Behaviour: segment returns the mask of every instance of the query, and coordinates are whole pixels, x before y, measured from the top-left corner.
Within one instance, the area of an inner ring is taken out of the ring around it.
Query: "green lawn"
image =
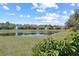
[[[73,32],[70,30],[65,30],[63,31],[52,35],[52,37],[56,40],[62,40],[67,37],[69,37],[69,35]]]
[[[0,36],[0,55],[32,55],[32,54],[31,50],[34,45],[45,38],[47,38],[47,36],[40,36],[42,37],[38,36],[25,36],[27,37],[17,36],[18,37],[14,36],[6,36],[4,37]]]
[[[48,36],[0,36],[0,55],[15,55],[13,56],[17,55],[15,56],[22,55],[20,56],[24,55],[28,55],[26,56],[31,55],[32,55],[32,47],[36,44],[44,39],[47,39],[45,38],[50,37]],[[64,31],[66,30],[63,31],[52,35],[51,36],[52,37],[57,40],[61,40],[67,36],[71,33],[69,30]]]

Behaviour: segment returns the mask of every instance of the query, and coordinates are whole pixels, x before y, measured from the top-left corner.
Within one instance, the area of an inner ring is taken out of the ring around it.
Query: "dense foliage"
[[[79,10],[77,8],[75,11],[74,9],[74,14],[72,14],[66,23],[66,28],[73,28],[71,29],[75,30],[79,29]]]
[[[40,56],[75,56],[79,55],[79,33],[77,32],[74,33],[69,36],[70,37],[64,38],[65,39],[61,41],[53,40],[53,38],[50,38],[46,39],[43,41],[35,45],[32,49],[33,55]]]
[[[8,22],[4,23],[0,23],[0,29],[14,29],[16,25]]]

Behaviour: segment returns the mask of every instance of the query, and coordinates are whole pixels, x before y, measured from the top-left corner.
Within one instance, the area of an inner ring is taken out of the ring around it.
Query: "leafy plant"
[[[40,42],[33,47],[32,49],[33,55],[42,56],[75,56],[79,55],[79,33],[78,32],[74,32],[74,33],[69,36],[71,37],[63,38],[65,39],[61,41],[53,40],[53,38],[49,38],[44,40],[45,41]],[[72,40],[70,41],[68,43],[68,40]]]

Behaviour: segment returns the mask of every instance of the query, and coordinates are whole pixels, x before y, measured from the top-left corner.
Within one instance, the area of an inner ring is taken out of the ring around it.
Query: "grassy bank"
[[[73,31],[69,30],[64,30],[64,31],[57,33],[56,33],[52,35],[53,39],[58,40],[62,40],[70,35]]]
[[[38,32],[42,31],[41,32],[53,31],[62,31],[60,30],[0,30],[0,33],[7,33],[5,32],[9,33],[13,32],[11,33],[16,32],[29,32],[30,31],[35,32],[40,31]]]

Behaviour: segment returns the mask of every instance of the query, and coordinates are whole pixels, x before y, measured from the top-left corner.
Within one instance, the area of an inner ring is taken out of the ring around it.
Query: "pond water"
[[[33,35],[37,36],[44,35],[51,35],[60,31],[49,31],[47,32],[22,32],[10,33],[0,33],[0,36],[19,36],[32,35],[33,37]]]

